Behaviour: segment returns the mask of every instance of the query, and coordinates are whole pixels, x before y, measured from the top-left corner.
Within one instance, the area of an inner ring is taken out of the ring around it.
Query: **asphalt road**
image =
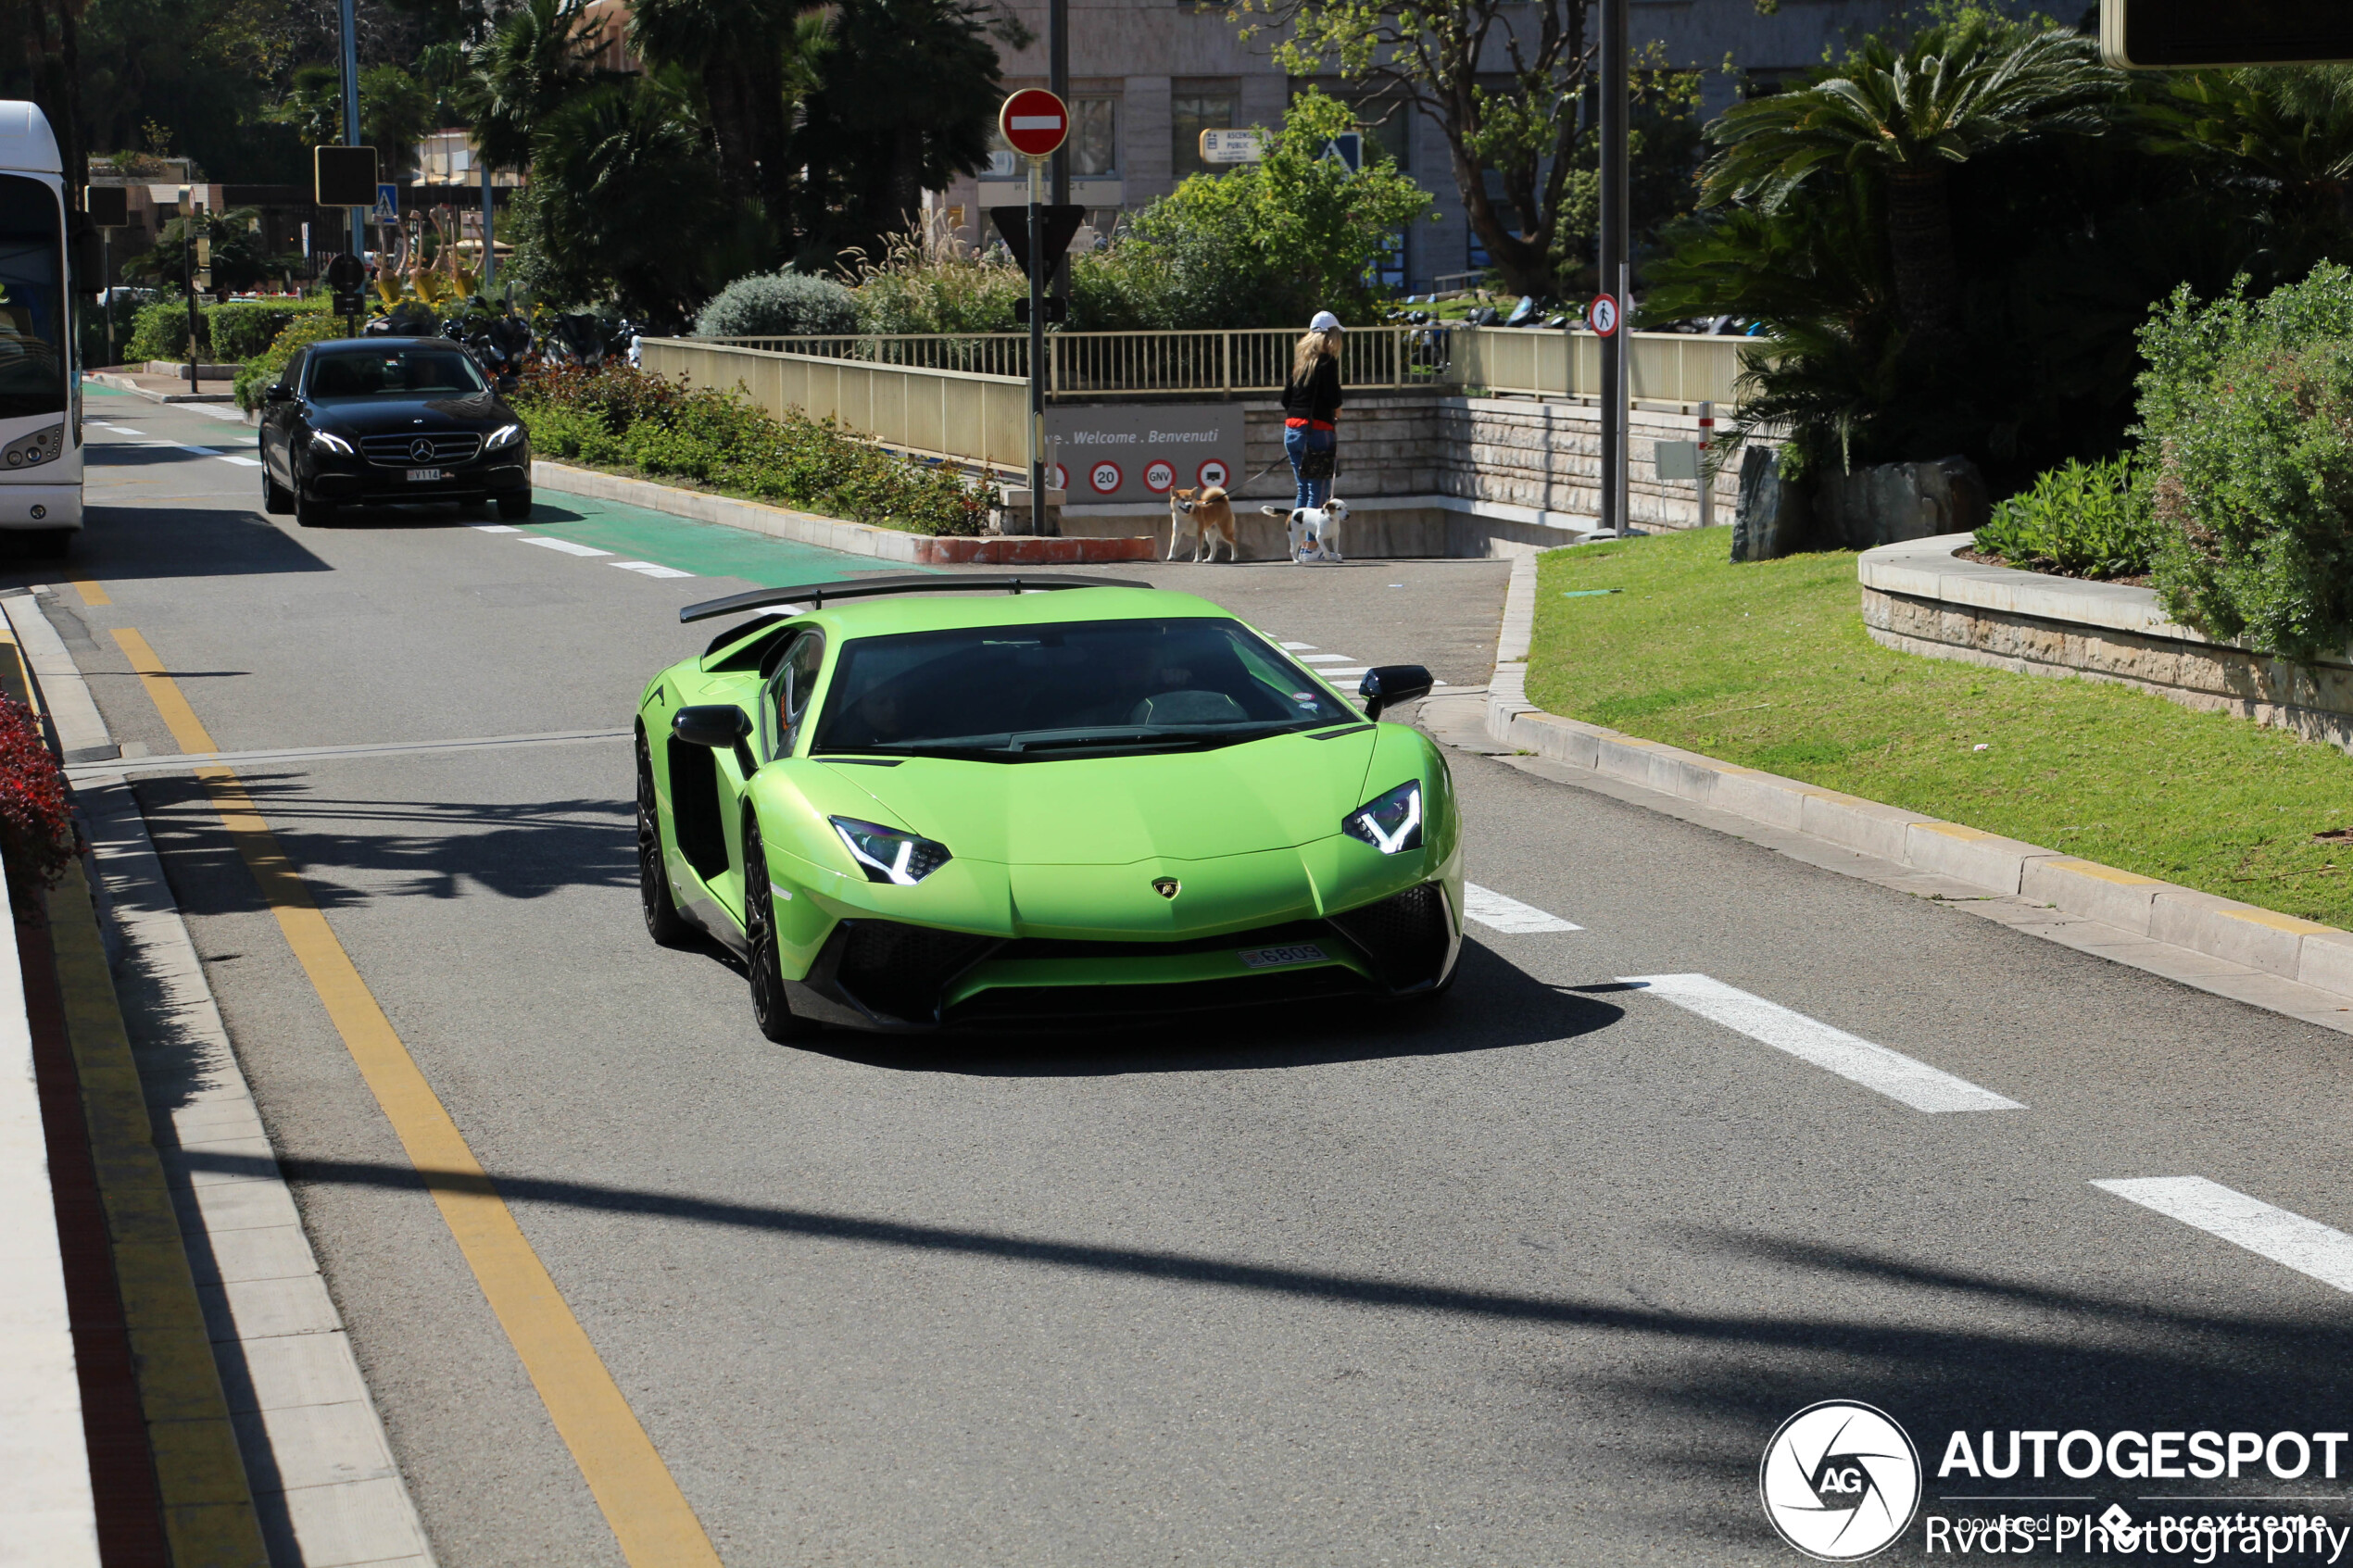
[[[243,769],[245,782],[728,1563],[1793,1563],[1758,1507],[1758,1461],[1781,1421],[1817,1399],[1862,1399],[1894,1415],[1923,1451],[1931,1511],[1984,1512],[1948,1495],[2070,1496],[2009,1512],[2158,1511],[2144,1495],[2302,1494],[2343,1524],[2347,1481],[1938,1480],[1953,1430],[2344,1430],[2353,1382],[2344,1291],[2092,1183],[2196,1176],[2322,1223],[2353,1229],[2344,1039],[1467,753],[1455,754],[1473,882],[1580,929],[1473,932],[1455,994],[1430,1016],[1348,1015],[935,1047],[837,1035],[789,1051],[757,1035],[739,973],[711,954],[652,948],[635,911],[627,746],[617,738],[304,760]],[[870,571],[877,564],[557,495],[522,533],[439,514],[376,515],[322,533],[258,515],[257,470],[233,462],[251,431],[127,398],[92,398],[94,438],[92,527],[71,568],[8,562],[15,582],[94,581],[44,594],[118,739],[160,755],[180,749],[112,632],[140,632],[224,750],[621,730],[646,676],[700,643],[674,608],[743,584]],[[136,791],[427,1527],[445,1564],[620,1563],[623,1558],[536,1391],[196,784],[158,774]],[[1221,598],[1271,633],[1354,663],[1422,660],[1456,686],[1484,680],[1505,576],[1501,562],[1360,562],[1334,570],[1158,564],[1137,574]],[[1889,1048],[2017,1108],[1928,1113],[1865,1082],[1890,1070],[1805,1021]],[[1804,1016],[1705,1015],[1707,988],[1629,979],[1698,974]]]

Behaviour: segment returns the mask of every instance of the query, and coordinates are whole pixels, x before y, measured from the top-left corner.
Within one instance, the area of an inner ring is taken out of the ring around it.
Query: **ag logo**
[[[1917,1451],[1904,1430],[1883,1412],[1864,1403],[1827,1400],[1805,1409],[1784,1423],[1768,1444],[1760,1471],[1760,1491],[1767,1516],[1788,1545],[1820,1562],[1852,1562],[1873,1556],[1897,1539],[1909,1525],[1921,1494],[1921,1468]]]

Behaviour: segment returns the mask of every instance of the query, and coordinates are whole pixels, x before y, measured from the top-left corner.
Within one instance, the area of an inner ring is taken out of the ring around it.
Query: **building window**
[[[1191,174],[1223,172],[1222,166],[1206,165],[1200,157],[1200,132],[1214,129],[1235,129],[1239,106],[1239,91],[1233,83],[1198,84],[1177,83],[1171,96],[1172,145],[1171,155],[1172,178],[1180,182]]]
[[[1117,137],[1117,99],[1107,97],[1077,97],[1072,103],[1070,173],[1075,178],[1115,178],[1118,173]]]

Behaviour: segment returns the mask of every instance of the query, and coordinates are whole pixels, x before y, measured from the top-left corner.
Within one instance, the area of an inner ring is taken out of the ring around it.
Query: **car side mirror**
[[[295,395],[292,387],[283,383],[269,385],[264,394],[265,402],[273,404],[292,401]]]
[[[752,719],[739,708],[729,703],[684,707],[673,715],[672,728],[673,735],[685,742],[716,749],[731,749],[752,734]]]
[[[1360,684],[1358,695],[1366,699],[1366,718],[1378,719],[1385,709],[1427,696],[1433,685],[1433,678],[1426,667],[1416,665],[1390,665],[1372,668],[1366,671]]]

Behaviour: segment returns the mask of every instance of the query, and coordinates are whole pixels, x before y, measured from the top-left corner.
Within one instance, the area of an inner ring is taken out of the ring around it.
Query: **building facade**
[[[1363,104],[1368,130],[1434,197],[1434,219],[1412,226],[1388,281],[1420,293],[1448,275],[1475,271],[1486,263],[1468,225],[1443,135],[1427,118],[1370,99],[1365,87],[1328,79],[1293,79],[1271,61],[1266,39],[1242,43],[1221,6],[1184,0],[1070,0],[1071,194],[1101,234],[1202,167],[1197,153],[1201,130],[1278,124],[1292,93],[1310,85]],[[1631,0],[1631,38],[1638,52],[1655,43],[1674,65],[1707,68],[1706,107],[1711,113],[1734,100],[1741,77],[1768,81],[1818,64],[1850,39],[1894,23],[1904,8],[1901,0],[1783,0],[1772,15],[1760,15],[1755,0]],[[988,169],[931,195],[962,237],[977,245],[988,239],[986,207],[1026,201],[1026,168],[1007,151]],[[1009,0],[1008,6],[1037,36],[1030,48],[1002,51],[1008,89],[1047,85],[1045,0]]]

